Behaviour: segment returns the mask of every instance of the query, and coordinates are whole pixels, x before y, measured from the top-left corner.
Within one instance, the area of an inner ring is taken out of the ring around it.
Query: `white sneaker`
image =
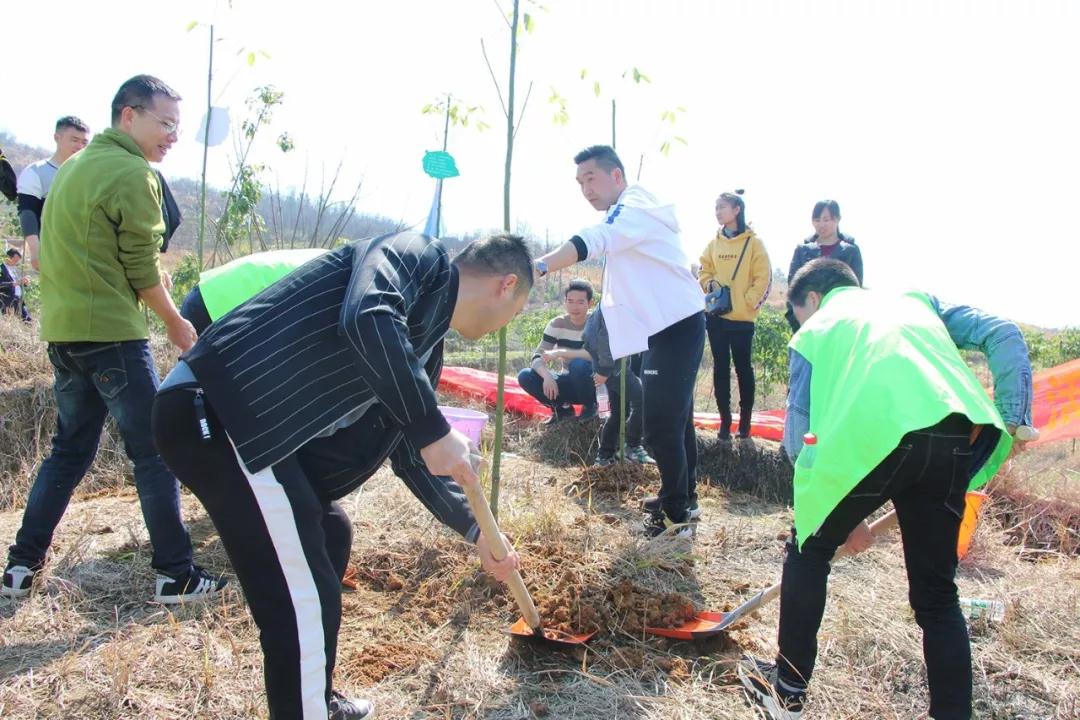
[[[36,572],[23,565],[11,565],[4,571],[2,583],[0,587],[0,596],[15,598],[25,597],[29,594]]]

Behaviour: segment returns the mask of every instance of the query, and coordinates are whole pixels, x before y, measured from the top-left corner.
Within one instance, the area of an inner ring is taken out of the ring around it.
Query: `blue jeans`
[[[520,387],[541,403],[554,409],[576,404],[591,407],[596,405],[596,391],[592,376],[593,372],[592,362],[584,359],[573,359],[567,365],[567,372],[555,375],[558,391],[555,401],[549,400],[543,393],[543,378],[531,367],[523,369],[518,376],[518,382]]]
[[[159,381],[147,340],[118,342],[49,343],[48,356],[54,367],[57,422],[50,456],[44,460],[29,495],[21,527],[9,552],[9,563],[36,569],[41,567],[55,531],[75,489],[93,462],[107,413],[116,419],[128,458],[133,462],[135,482],[145,522],[153,548],[152,567],[162,574],[179,578],[192,568],[192,550],[189,536],[180,514],[179,484],[157,452],[151,433],[151,410]]]

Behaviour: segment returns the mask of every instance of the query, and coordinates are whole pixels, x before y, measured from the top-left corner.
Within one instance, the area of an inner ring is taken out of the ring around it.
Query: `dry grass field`
[[[481,575],[472,549],[437,524],[386,467],[345,504],[356,526],[352,558],[358,569],[358,589],[345,595],[336,685],[348,694],[372,697],[382,718],[530,720],[534,718],[630,720],[755,717],[736,681],[732,665],[742,652],[774,653],[777,607],[769,605],[722,638],[705,643],[675,642],[642,634],[642,624],[686,609],[727,609],[778,577],[791,511],[784,499],[785,473],[771,442],[725,450],[702,438],[702,519],[693,540],[637,538],[640,497],[656,488],[655,474],[641,469],[586,470],[594,424],[549,433],[519,419],[509,425],[500,520],[523,557],[523,574],[549,624],[602,630],[582,650],[568,653],[518,643],[505,633],[517,616],[511,597]],[[58,530],[47,569],[28,600],[0,600],[0,719],[221,719],[266,717],[257,633],[235,584],[214,603],[171,611],[153,603],[148,541],[121,447],[111,435]],[[1001,479],[958,579],[963,596],[1004,600],[1008,613],[1003,623],[973,622],[976,716],[983,720],[1080,719],[1080,561],[1077,520],[1080,455],[1066,442],[1023,456]],[[910,612],[898,537],[894,534],[860,557],[839,561],[834,569],[807,718],[909,720],[925,714],[926,697],[919,631]],[[50,375],[41,347],[15,323],[1,322],[0,335],[0,543],[13,540],[29,482],[47,445],[52,422]],[[214,530],[196,500],[185,494],[184,508],[200,560],[217,572],[231,572]]]

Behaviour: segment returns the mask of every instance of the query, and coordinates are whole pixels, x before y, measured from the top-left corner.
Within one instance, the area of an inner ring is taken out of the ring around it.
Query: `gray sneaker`
[[[656,463],[655,459],[650,456],[643,446],[640,445],[628,448],[626,452],[626,458],[630,461],[639,464],[648,464],[655,465]]]
[[[329,704],[328,720],[372,720],[375,716],[374,706],[372,702],[362,699],[352,700],[347,698],[340,692],[332,690]]]
[[[29,595],[36,572],[23,565],[9,565],[4,571],[2,583],[0,587],[0,596],[14,598],[21,598]]]
[[[606,467],[614,465],[618,462],[617,458],[613,456],[609,457],[601,456],[598,455],[594,462],[594,467]]]

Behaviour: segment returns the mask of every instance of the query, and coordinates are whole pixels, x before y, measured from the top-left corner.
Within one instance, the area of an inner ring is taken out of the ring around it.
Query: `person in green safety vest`
[[[201,272],[199,283],[185,296],[180,311],[181,315],[193,325],[200,336],[211,323],[312,259],[324,254],[327,250],[320,248],[303,248],[269,251],[243,256],[223,265]]]
[[[1009,455],[1017,428],[1031,429],[1032,374],[1024,337],[1015,324],[966,306],[950,306],[922,292],[894,293],[861,289],[851,268],[835,259],[817,258],[794,275],[788,294],[801,327],[790,342],[790,380],[784,447],[794,466],[794,524],[783,569],[777,661],[744,658],[737,670],[750,696],[774,719],[799,719],[817,655],[817,633],[823,617],[831,558],[842,545],[857,553],[873,542],[865,518],[892,499],[902,535],[911,606],[921,630],[930,696],[929,716],[937,720],[966,720],[971,717],[972,675],[969,639],[955,584],[957,540],[967,491],[985,485]],[[958,349],[983,351],[994,379],[993,402],[962,358]]]

